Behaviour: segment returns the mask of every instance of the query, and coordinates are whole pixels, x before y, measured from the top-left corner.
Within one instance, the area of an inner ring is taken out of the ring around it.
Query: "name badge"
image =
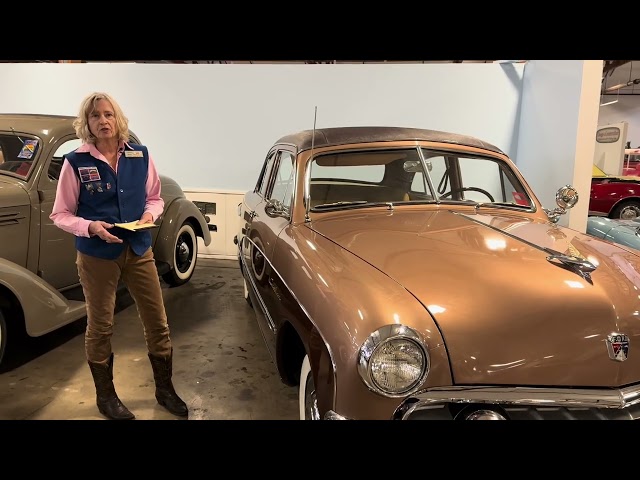
[[[99,173],[97,167],[78,167],[78,172],[82,183],[92,182],[102,180]]]
[[[143,157],[143,152],[141,151],[129,150],[124,151],[125,157]]]

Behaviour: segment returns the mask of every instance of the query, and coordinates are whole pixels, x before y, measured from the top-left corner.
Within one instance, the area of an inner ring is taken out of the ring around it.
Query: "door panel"
[[[287,153],[283,155],[279,154],[268,157],[261,180],[257,187],[258,194],[264,194],[264,200],[258,203],[253,211],[243,213],[246,224],[246,238],[242,248],[248,275],[256,295],[252,300],[261,330],[272,357],[276,360],[276,338],[282,316],[280,316],[282,296],[278,286],[278,274],[273,268],[273,259],[274,249],[280,233],[290,222],[290,205],[283,203],[284,199],[290,202],[293,183],[287,185],[288,181],[293,182],[293,156]],[[282,164],[281,159],[286,160]]]
[[[79,278],[77,273],[75,239],[74,235],[70,234],[55,226],[49,217],[52,211],[59,176],[62,165],[62,155],[72,151],[80,145],[80,139],[70,136],[61,140],[50,150],[53,154],[47,159],[38,182],[38,192],[41,202],[40,207],[40,246],[38,271],[41,277],[56,289],[62,289],[79,284]]]

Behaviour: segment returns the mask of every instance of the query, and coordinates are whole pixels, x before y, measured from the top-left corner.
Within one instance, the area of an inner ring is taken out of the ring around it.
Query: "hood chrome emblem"
[[[587,281],[591,282],[591,273],[598,267],[586,259],[574,256],[562,254],[555,254],[547,257],[547,260],[552,263],[558,262],[567,268],[575,272]]]
[[[622,362],[628,358],[630,342],[628,336],[624,334],[620,333],[612,333],[607,336],[606,343],[609,356],[612,360]]]

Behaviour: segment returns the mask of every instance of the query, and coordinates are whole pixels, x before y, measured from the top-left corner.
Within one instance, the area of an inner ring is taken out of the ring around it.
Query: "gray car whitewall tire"
[[[198,246],[196,233],[193,227],[189,222],[185,222],[178,231],[173,249],[173,254],[171,270],[163,275],[163,280],[172,286],[178,286],[187,283],[191,278],[194,272],[197,261],[197,252]]]
[[[308,356],[306,354],[301,367],[299,387],[299,420],[320,420],[317,402],[317,398],[313,376],[311,372],[310,364]]]

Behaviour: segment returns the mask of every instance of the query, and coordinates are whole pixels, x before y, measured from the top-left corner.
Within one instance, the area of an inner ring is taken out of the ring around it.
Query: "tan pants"
[[[78,252],[76,263],[87,306],[87,326],[85,334],[85,348],[87,360],[91,362],[103,363],[107,362],[112,352],[111,346],[116,298],[116,289],[121,278],[136,304],[137,310],[143,325],[144,336],[149,353],[168,358],[172,348],[159,278],[151,248],[141,256],[137,256],[127,245],[122,254],[116,260],[107,260],[91,256]]]

